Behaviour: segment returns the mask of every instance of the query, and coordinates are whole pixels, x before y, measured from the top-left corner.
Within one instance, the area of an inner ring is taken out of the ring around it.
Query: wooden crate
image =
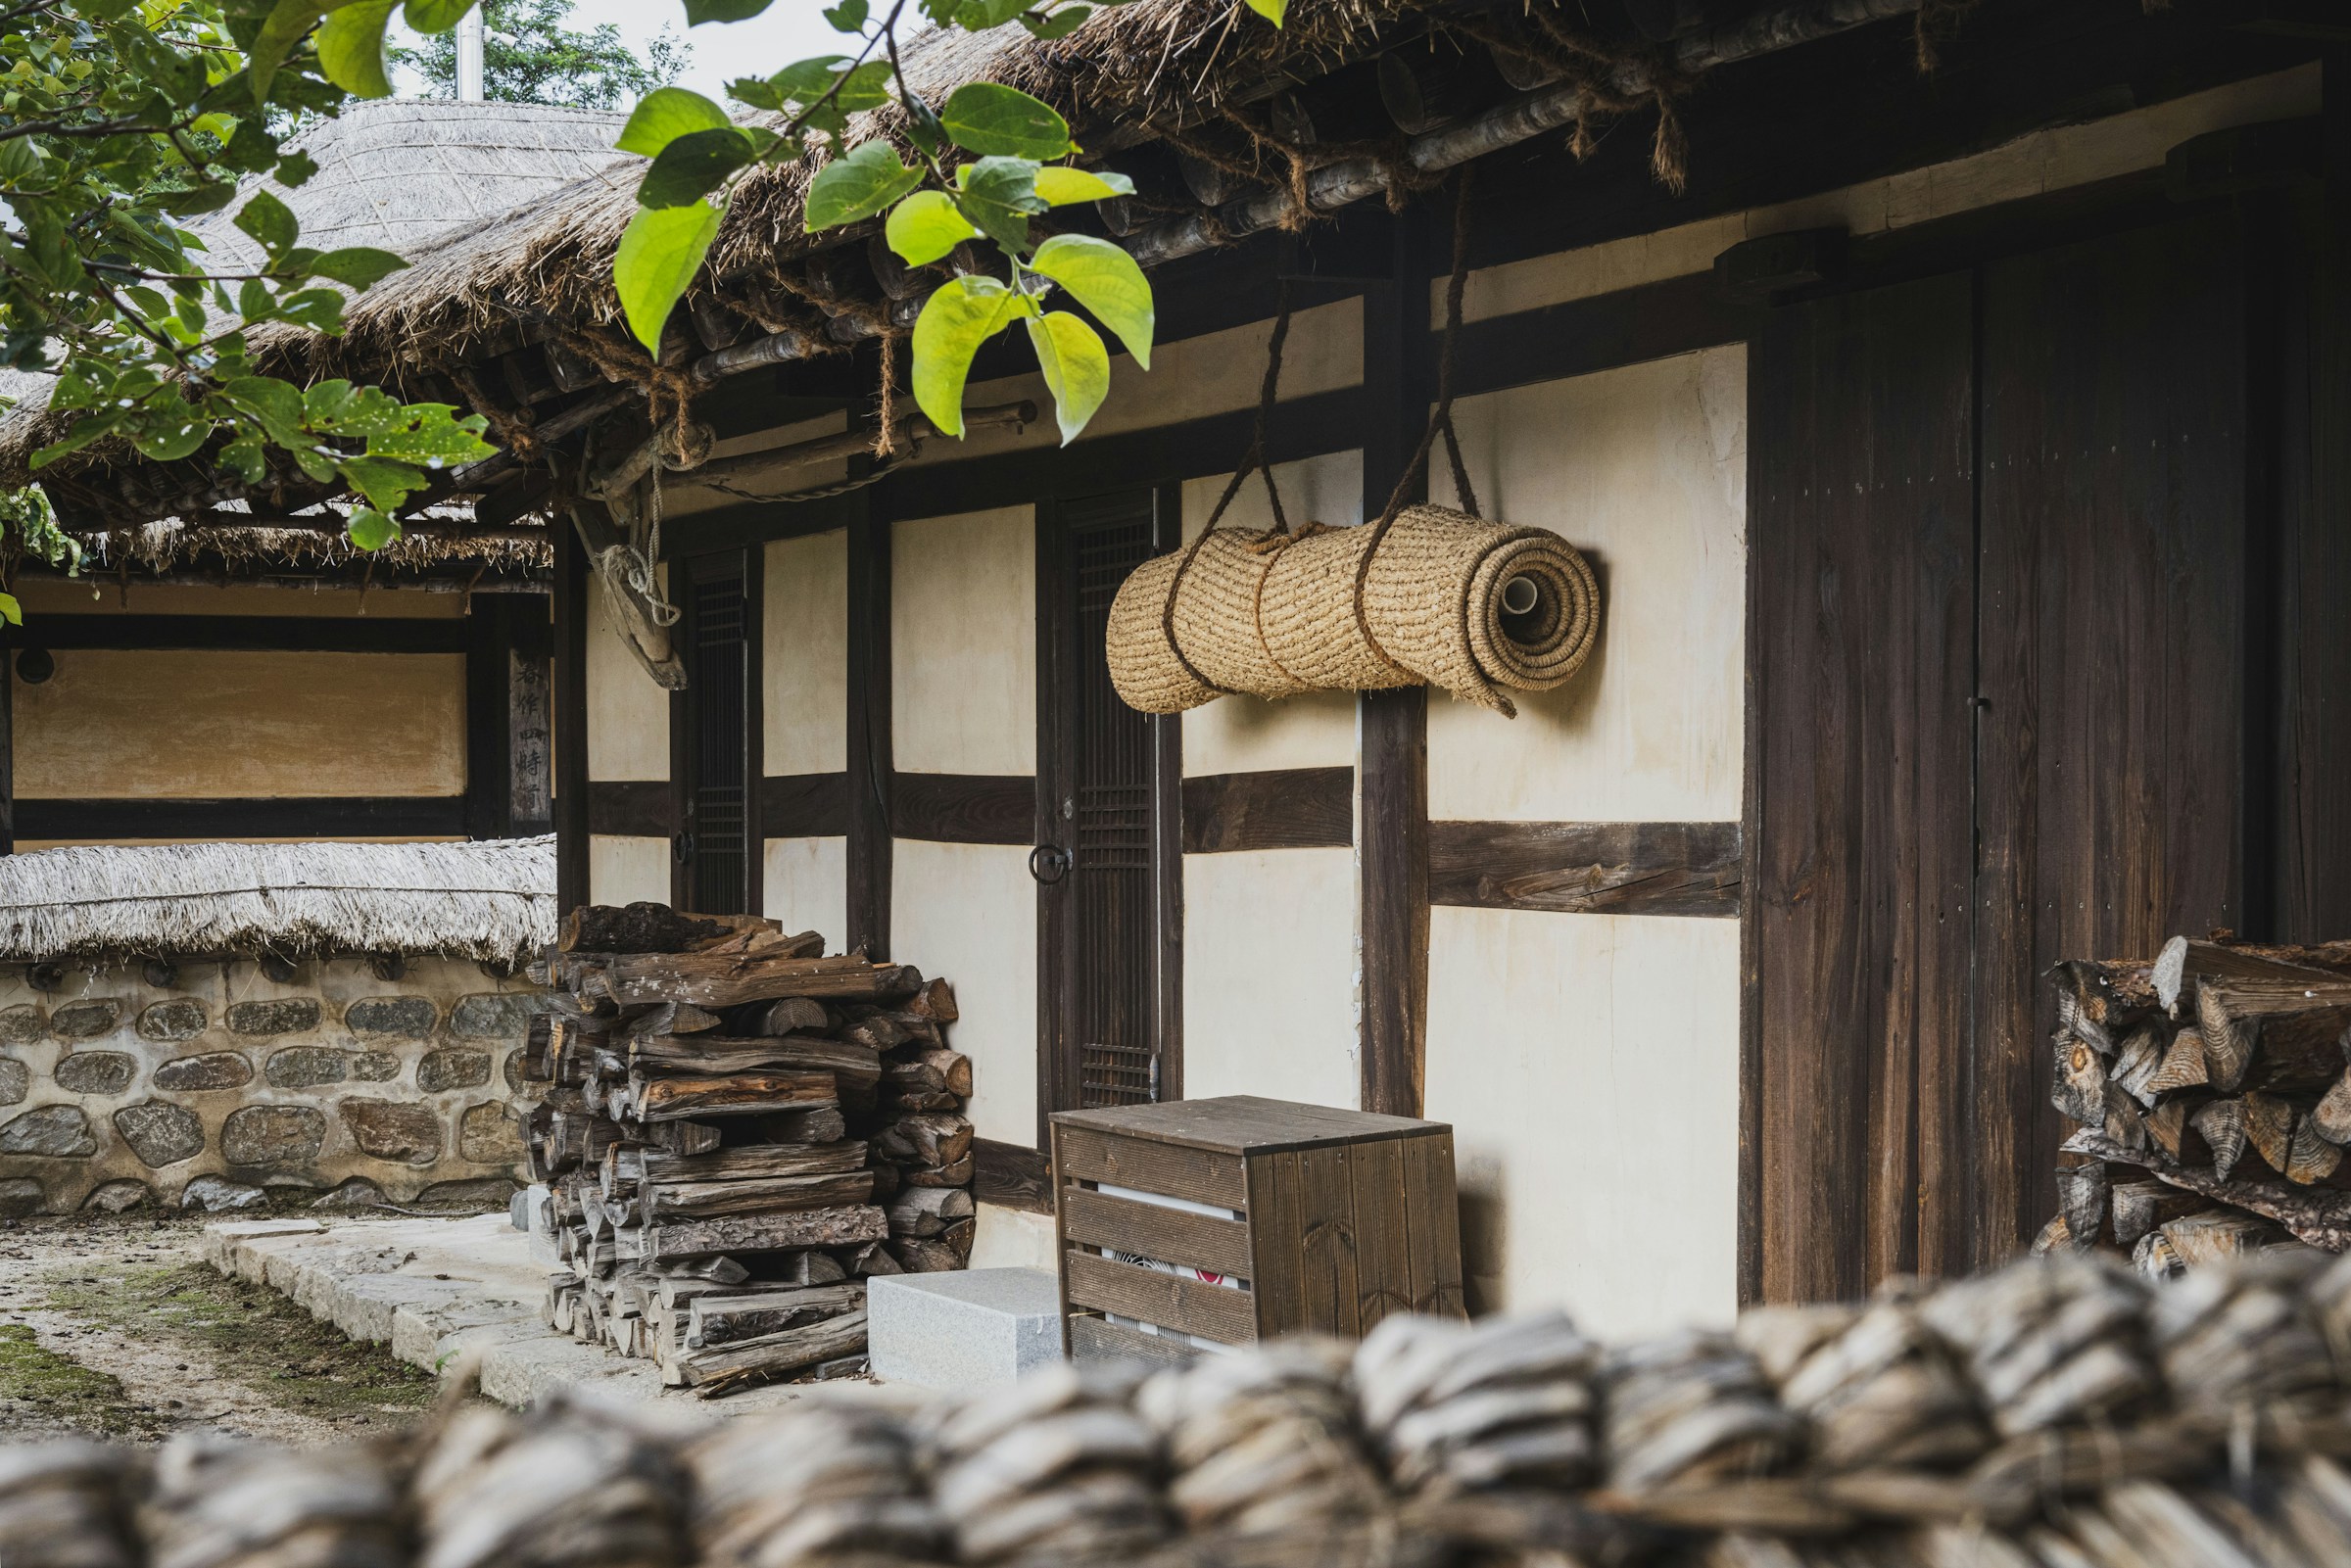
[[[1311,1329],[1356,1338],[1393,1311],[1463,1315],[1452,1135],[1448,1124],[1243,1096],[1054,1114],[1051,1134],[1065,1350],[1079,1358],[1119,1355],[1182,1360],[1196,1348],[1106,1321],[1106,1312],[1232,1345]],[[1243,1290],[1145,1266],[1108,1255],[1127,1254],[1247,1282]],[[1206,1206],[1211,1213],[1140,1201],[1102,1189],[1115,1188]]]

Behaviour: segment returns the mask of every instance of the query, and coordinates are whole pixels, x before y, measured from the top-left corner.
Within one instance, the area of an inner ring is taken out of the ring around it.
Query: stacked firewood
[[[534,1029],[524,1068],[544,1099],[525,1123],[533,1177],[549,1185],[561,1265],[551,1277],[547,1308],[554,1328],[660,1363],[667,1384],[716,1392],[787,1374],[830,1375],[854,1368],[864,1355],[866,1276],[962,1268],[973,1245],[971,1064],[945,1041],[957,1012],[951,988],[905,966],[825,955],[823,938],[750,917],[686,917],[654,903],[574,910],[546,963],[553,1009]]]
[[[2221,933],[2204,942],[2175,936],[2152,961],[2068,962],[2056,970],[2059,1031],[2054,1039],[2054,1104],[2081,1126],[2062,1149],[2080,1161],[2058,1171],[2059,1212],[2040,1237],[2039,1247],[2120,1248],[2151,1274],[2168,1275],[2220,1259],[2301,1245],[2340,1254],[2351,1237],[2351,941],[2293,947],[2241,944]]]
[[[0,1452],[0,1544],[13,1568],[888,1568],[897,1564],[1278,1568],[1614,1564],[1624,1568],[2316,1568],[2351,1557],[2351,1262],[2306,1251],[2222,1265],[2158,1287],[2113,1259],[2060,1254],[1954,1284],[1897,1281],[1869,1303],[1751,1309],[1728,1331],[1683,1331],[1645,1344],[1600,1345],[1556,1311],[1479,1322],[1390,1317],[1358,1346],[1308,1337],[1161,1370],[1081,1362],[961,1399],[853,1388],[815,1391],[784,1409],[703,1427],[560,1394],[519,1417],[454,1399],[412,1437],[365,1449],[282,1450],[191,1434],[154,1455],[83,1443]]]

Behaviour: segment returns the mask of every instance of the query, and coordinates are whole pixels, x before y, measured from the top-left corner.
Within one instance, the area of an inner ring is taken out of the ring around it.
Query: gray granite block
[[[944,1389],[974,1389],[1010,1384],[1029,1370],[1061,1360],[1058,1285],[1053,1273],[1022,1267],[877,1276],[868,1280],[869,1349],[872,1370],[877,1380]]]

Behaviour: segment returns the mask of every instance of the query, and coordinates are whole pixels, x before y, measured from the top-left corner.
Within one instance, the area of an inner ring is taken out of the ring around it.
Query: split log
[[[706,1387],[722,1379],[734,1382],[749,1377],[775,1377],[843,1355],[862,1353],[866,1337],[866,1312],[858,1310],[774,1335],[714,1348],[682,1350],[674,1359],[688,1387]]]
[[[736,1125],[748,1127],[762,1140],[772,1143],[819,1144],[840,1142],[848,1136],[845,1118],[839,1108],[814,1108],[773,1113]]]
[[[585,905],[575,908],[564,918],[557,945],[559,952],[635,953],[675,953],[689,951],[701,943],[734,935],[739,927],[729,920],[678,913],[665,904],[641,901],[622,907]]]
[[[2211,1172],[2177,1164],[2154,1152],[2127,1150],[2094,1132],[2082,1131],[2067,1138],[2064,1151],[2146,1168],[2161,1181],[2274,1221],[2303,1243],[2336,1254],[2351,1249],[2351,1192],[2297,1187],[2280,1182],[2221,1179]]]
[[[2203,1040],[2208,1082],[2217,1089],[2232,1093],[2239,1087],[2251,1056],[2257,1022],[2240,1020],[2230,1013],[2216,986],[2199,982],[2196,991],[2198,1030]]]
[[[960,1187],[917,1187],[909,1189],[888,1208],[891,1236],[925,1238],[938,1236],[955,1222],[973,1217],[976,1209],[969,1191]]]
[[[719,1015],[684,1002],[668,1002],[629,1018],[619,1026],[618,1037],[628,1042],[650,1036],[685,1035],[716,1030],[723,1022]]]
[[[2147,1090],[2158,1096],[2203,1085],[2208,1081],[2202,1035],[2189,1026],[2175,1032],[2157,1069],[2144,1085]]]
[[[2341,1149],[2322,1136],[2313,1117],[2305,1116],[2298,1119],[2288,1150],[2288,1157],[2283,1172],[2290,1181],[2307,1186],[2324,1180],[2332,1175],[2341,1163],[2343,1156]]]
[[[723,1141],[721,1129],[701,1122],[679,1119],[643,1124],[634,1135],[648,1145],[681,1157],[698,1156],[717,1150]]]
[[[878,1207],[864,1205],[833,1209],[670,1221],[648,1227],[644,1251],[646,1260],[656,1263],[696,1257],[781,1251],[813,1247],[843,1246],[884,1239],[888,1233],[887,1214]]]
[[[961,1109],[963,1098],[944,1091],[919,1092],[885,1089],[878,1097],[878,1104],[883,1110],[901,1115],[954,1112]]]
[[[2113,1081],[2144,1106],[2152,1107],[2156,1096],[2150,1084],[2162,1066],[2164,1053],[2159,1032],[2152,1023],[2143,1023],[2129,1033],[2120,1048],[2110,1075]]]
[[[959,1012],[952,988],[944,978],[934,978],[918,990],[904,1005],[904,1011],[940,1023],[950,1023],[959,1021]]]
[[[2295,1119],[2294,1107],[2279,1098],[2259,1093],[2248,1093],[2241,1097],[2246,1139],[2274,1171],[2283,1175],[2288,1166]]]
[[[968,1152],[951,1164],[936,1167],[908,1166],[895,1167],[902,1182],[909,1187],[969,1187],[973,1179],[974,1157]]]
[[[2215,1177],[2225,1183],[2241,1157],[2247,1141],[2246,1113],[2241,1101],[2233,1099],[2216,1099],[2197,1109],[2188,1118],[2190,1125],[2204,1141],[2213,1156]]]
[[[872,1138],[874,1150],[883,1158],[898,1164],[934,1167],[949,1165],[970,1152],[973,1135],[972,1123],[962,1116],[926,1114],[903,1117],[878,1130]]]
[[[641,1186],[635,1210],[649,1223],[684,1216],[737,1215],[774,1212],[822,1210],[866,1203],[872,1195],[872,1175],[861,1169],[848,1172],[693,1182],[651,1181]]]
[[[875,1275],[894,1275],[905,1271],[888,1250],[885,1243],[877,1241],[864,1246],[852,1255],[847,1264],[850,1273],[860,1277]]]
[[[2206,1266],[2276,1247],[2284,1240],[2276,1225],[2254,1215],[2223,1208],[2212,1208],[2168,1223],[2144,1237],[2135,1253],[2134,1263],[2152,1278],[2173,1278],[2196,1267]]]
[[[738,1146],[699,1156],[681,1156],[644,1146],[621,1145],[608,1152],[600,1168],[600,1186],[605,1195],[628,1191],[641,1181],[675,1182],[713,1182],[838,1173],[863,1169],[868,1146],[857,1141],[816,1145],[791,1144]]]
[[[871,1167],[874,1181],[872,1201],[881,1204],[887,1204],[894,1198],[905,1185],[902,1168],[886,1161],[876,1159]]]
[[[2184,1099],[2162,1100],[2145,1117],[2145,1126],[2149,1137],[2167,1154],[2176,1159],[2181,1158],[2183,1138],[2188,1119],[2188,1104]]]
[[[721,1297],[703,1296],[691,1303],[686,1342],[687,1349],[703,1349],[764,1338],[863,1307],[866,1290],[861,1281]]]
[[[923,982],[919,972],[907,966],[874,965],[859,957],[821,958],[718,952],[672,955],[629,955],[615,958],[594,976],[597,987],[615,1004],[628,1005],[683,1000],[704,1008],[724,1008],[790,997],[863,999],[901,996],[917,990]]]
[[[2059,1033],[2052,1042],[2055,1059],[2055,1078],[2052,1100],[2061,1114],[2084,1125],[2099,1126],[2104,1123],[2107,1080],[2104,1061],[2092,1045],[2070,1031]]]
[[[700,1116],[737,1116],[838,1106],[834,1076],[830,1071],[743,1073],[723,1076],[651,1076],[631,1072],[621,1113],[628,1119],[654,1122]]]
[[[760,1035],[777,1036],[798,1033],[823,1033],[832,1025],[824,1005],[812,997],[790,997],[767,1004],[746,1022],[751,1029]]]
[[[696,1281],[723,1286],[739,1285],[748,1279],[748,1270],[739,1261],[723,1256],[665,1265],[658,1271],[666,1286],[672,1282],[682,1284]]]
[[[2058,1168],[2059,1214],[2065,1220],[2070,1237],[2078,1247],[2087,1247],[2097,1243],[2103,1232],[2108,1200],[2106,1172],[2103,1164],[2093,1162]]]
[[[2351,1068],[2346,1068],[2320,1101],[2311,1116],[2311,1123],[2318,1136],[2339,1146],[2351,1143]]]
[[[878,1053],[886,1053],[909,1042],[912,1037],[908,1031],[884,1013],[877,1012],[844,1023],[839,1031],[840,1038],[866,1046]]]
[[[831,1071],[845,1085],[868,1091],[884,1077],[884,1066],[875,1053],[862,1045],[802,1034],[778,1037],[744,1038],[712,1035],[649,1036],[633,1044],[627,1066],[634,1069],[691,1071],[708,1074],[746,1073],[772,1068]]]
[[[914,1273],[953,1271],[964,1267],[968,1252],[959,1254],[942,1239],[924,1239],[892,1237],[887,1249],[905,1272]]]
[[[2127,1249],[2134,1248],[2151,1230],[2208,1206],[2205,1199],[2158,1181],[2130,1181],[2111,1184],[2110,1220],[2114,1244]]]
[[[895,1090],[928,1093],[946,1093],[960,1100],[968,1099],[973,1091],[973,1073],[970,1060],[961,1053],[941,1048],[926,1048],[912,1054],[895,1057],[882,1070],[884,1079]]]

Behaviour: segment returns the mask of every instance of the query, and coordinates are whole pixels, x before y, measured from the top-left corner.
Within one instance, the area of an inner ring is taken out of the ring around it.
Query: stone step
[[[964,1390],[1008,1385],[1032,1368],[1056,1363],[1062,1358],[1058,1282],[1053,1272],[1037,1269],[1009,1267],[876,1277],[868,1280],[869,1363],[877,1380],[939,1389]]]

